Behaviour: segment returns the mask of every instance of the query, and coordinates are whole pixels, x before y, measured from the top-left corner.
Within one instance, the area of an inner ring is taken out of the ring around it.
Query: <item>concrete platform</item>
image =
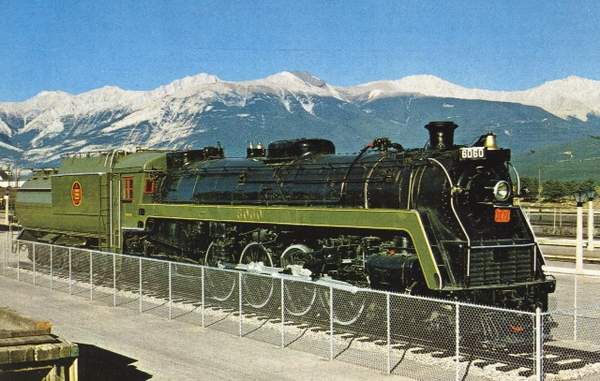
[[[314,355],[289,349],[282,349],[266,343],[236,337],[229,334],[176,321],[170,321],[148,314],[139,314],[131,309],[95,304],[66,294],[0,277],[0,305],[9,305],[14,309],[29,315],[47,317],[52,323],[54,332],[68,340],[78,343],[80,350],[80,379],[91,380],[212,380],[326,380],[331,381],[364,380],[409,381],[406,377],[384,375],[373,370],[338,361],[327,361]]]

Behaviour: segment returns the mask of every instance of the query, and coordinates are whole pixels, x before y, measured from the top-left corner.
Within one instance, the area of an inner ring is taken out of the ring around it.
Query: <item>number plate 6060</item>
[[[463,160],[472,160],[481,159],[485,158],[485,151],[484,147],[469,147],[465,148],[461,148],[460,151],[460,159]]]

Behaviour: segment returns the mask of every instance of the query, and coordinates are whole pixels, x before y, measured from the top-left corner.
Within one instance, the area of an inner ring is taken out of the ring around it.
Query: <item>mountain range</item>
[[[528,90],[512,91],[497,91],[466,88],[430,75],[415,75],[396,80],[384,80],[348,87],[334,86],[307,72],[281,72],[261,79],[248,81],[225,81],[207,73],[183,78],[149,91],[131,91],[113,87],[105,87],[75,95],[59,91],[44,91],[23,102],[0,102],[0,157],[19,166],[54,166],[62,154],[69,152],[119,148],[148,147],[176,148],[199,147],[221,143],[229,156],[242,156],[248,143],[267,143],[273,140],[296,137],[325,137],[335,142],[338,152],[356,152],[375,137],[387,136],[407,147],[421,147],[426,141],[425,124],[432,120],[452,120],[460,126],[456,133],[457,142],[467,144],[489,130],[497,134],[501,145],[513,149],[518,160],[529,161],[528,153],[572,143],[600,133],[600,82],[575,76],[548,82]]]

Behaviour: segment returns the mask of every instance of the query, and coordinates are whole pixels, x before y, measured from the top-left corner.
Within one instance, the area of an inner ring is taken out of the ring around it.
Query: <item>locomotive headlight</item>
[[[507,181],[501,180],[496,183],[493,189],[493,193],[496,200],[502,202],[507,201],[510,196],[511,192],[509,183]]]

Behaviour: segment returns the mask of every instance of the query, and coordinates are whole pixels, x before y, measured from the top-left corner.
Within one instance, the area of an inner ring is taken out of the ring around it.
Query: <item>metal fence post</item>
[[[91,251],[87,251],[89,252],[89,279],[90,293],[89,298],[90,296],[90,300],[93,300],[93,260],[92,253]]]
[[[113,270],[113,307],[116,307],[117,303],[117,292],[116,265],[116,255],[114,252],[112,256],[113,262],[112,260]]]
[[[2,274],[5,275],[5,270],[8,259],[7,257],[8,249],[8,235],[5,242],[4,241],[4,246],[2,252],[3,252],[2,259]]]
[[[460,381],[460,323],[460,305],[457,301],[455,304],[455,380]]]
[[[17,280],[20,281],[20,264],[21,250],[21,246],[18,242],[17,245]]]
[[[203,265],[201,268],[201,325],[204,329],[205,325],[205,268]]]
[[[4,266],[3,268],[5,273],[9,265],[10,258],[12,254],[12,234],[8,236],[7,241],[6,249],[4,258],[5,258]]]
[[[33,270],[33,283],[35,286],[36,282],[36,245],[34,242],[32,245],[32,249],[33,253],[32,254],[33,262],[32,266]]]
[[[139,266],[138,265],[139,277],[139,312],[142,313],[143,311],[143,300],[142,271],[142,257],[138,258],[138,262]]]
[[[168,295],[168,315],[170,321],[172,318],[172,264],[173,263],[169,262],[168,271],[168,288],[169,286]]]
[[[578,320],[578,303],[577,299],[578,289],[578,277],[575,273],[574,278],[574,284],[573,309],[573,341],[577,341],[577,334],[578,328],[577,330]]]
[[[593,200],[588,200],[588,206],[587,235],[588,241],[587,246],[587,250],[594,250],[595,246],[594,241],[594,229],[595,231],[594,222]]]
[[[69,246],[68,251],[68,267],[69,285],[69,294],[72,294],[72,250]]]
[[[53,246],[51,245],[49,246],[50,250],[49,254],[50,256],[49,260],[50,266],[50,285],[52,290],[53,288]]]
[[[285,279],[281,278],[280,286],[281,292],[280,296],[281,316],[281,348],[285,348],[285,317],[284,286],[284,280]]]
[[[392,367],[391,364],[391,324],[390,301],[390,294],[386,292],[386,319],[387,333],[386,331],[387,339],[387,374],[391,374]]]
[[[6,267],[8,268],[10,265],[11,260],[14,253],[14,251],[13,250],[15,241],[14,243],[12,232],[11,235],[10,234],[9,239],[8,246],[6,254]],[[18,248],[18,244],[17,242],[17,246]]]
[[[559,234],[562,234],[562,225],[563,227],[562,220],[562,209],[559,209]]]
[[[578,202],[577,205],[577,211],[576,234],[576,272],[580,274],[583,270],[583,244],[584,246],[583,239],[583,209],[582,204]]]
[[[334,295],[332,286],[329,287],[330,295],[330,301],[329,305],[330,313],[330,338],[329,359],[333,361],[334,355],[334,326],[333,305],[333,299]]]
[[[10,238],[11,237],[7,235],[6,241],[4,246],[3,255],[2,272],[4,277],[6,274],[6,268],[8,264],[9,241]]]
[[[7,239],[6,250],[5,248],[4,255],[3,274],[4,276],[6,273],[6,268],[8,267],[9,259],[9,253],[11,253],[11,246],[12,242],[11,240],[11,236],[8,236]]]
[[[242,337],[243,335],[243,329],[242,325],[243,321],[242,312],[242,272],[239,272],[238,275],[239,293],[238,297],[239,301],[239,336]]]
[[[541,316],[541,310],[538,306],[536,309],[535,316],[536,335],[535,337],[536,343],[535,341],[536,355],[535,359],[536,373],[536,381],[543,381],[542,366],[543,359],[542,346],[542,339],[543,335],[542,332],[543,328]]]

